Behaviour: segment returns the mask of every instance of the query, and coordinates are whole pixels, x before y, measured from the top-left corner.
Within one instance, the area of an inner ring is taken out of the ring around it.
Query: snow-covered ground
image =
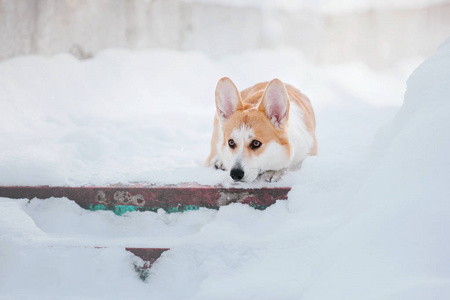
[[[355,299],[448,299],[450,295],[450,201],[450,157],[450,106],[450,43],[446,43],[432,57],[418,67],[410,77],[402,106],[407,77],[420,62],[409,62],[383,73],[375,73],[361,64],[321,67],[310,64],[296,50],[256,51],[214,61],[196,52],[107,50],[87,61],[79,61],[66,54],[50,58],[22,57],[0,63],[0,185],[75,185],[141,181],[160,183],[198,182],[202,184],[230,184],[227,173],[200,166],[208,154],[214,109],[213,93],[216,81],[223,76],[230,76],[241,89],[256,82],[277,77],[298,87],[310,97],[316,110],[319,157],[307,158],[301,170],[272,185],[292,186],[288,201],[280,201],[262,212],[238,203],[216,210],[203,209],[174,214],[132,212],[119,217],[108,211],[85,211],[68,199],[28,200],[0,199],[0,299]],[[153,267],[147,282],[140,281],[133,269],[134,258],[123,247],[170,247]],[[97,250],[91,246],[109,246]]]

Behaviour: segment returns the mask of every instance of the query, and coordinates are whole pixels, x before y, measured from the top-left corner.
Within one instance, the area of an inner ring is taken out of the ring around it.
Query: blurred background
[[[424,58],[432,54],[438,46],[450,34],[450,0],[348,0],[342,1],[328,0],[130,0],[0,0],[0,60],[27,54],[51,55],[66,51],[81,59],[86,59],[107,48],[149,49],[156,48],[199,51],[211,57],[216,58],[262,48],[272,49],[284,46],[296,47],[309,61],[320,64],[332,64],[360,60],[375,70],[390,66],[403,59],[414,58]]]

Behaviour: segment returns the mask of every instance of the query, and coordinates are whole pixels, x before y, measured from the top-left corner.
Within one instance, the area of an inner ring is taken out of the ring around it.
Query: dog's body
[[[225,170],[230,170],[230,175],[234,181],[253,182],[260,174],[268,181],[277,181],[289,170],[296,170],[300,168],[303,161],[308,155],[317,155],[317,143],[315,135],[315,118],[313,109],[308,98],[297,89],[290,85],[286,85],[277,79],[267,82],[259,83],[239,93],[233,82],[228,78],[222,78],[217,85],[215,95],[217,108],[211,145],[211,153],[207,161],[208,165]]]

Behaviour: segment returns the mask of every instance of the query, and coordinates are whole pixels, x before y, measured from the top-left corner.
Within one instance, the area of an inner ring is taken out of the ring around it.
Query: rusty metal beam
[[[156,211],[161,208],[168,212],[179,212],[198,209],[201,207],[217,209],[221,206],[236,202],[247,204],[257,209],[264,209],[277,201],[286,199],[290,188],[286,187],[268,188],[252,188],[248,189],[216,187],[195,185],[175,186],[148,186],[139,184],[131,185],[115,185],[103,187],[93,187],[89,186],[77,187],[28,186],[0,186],[0,197],[19,199],[24,198],[31,199],[35,198],[42,199],[53,197],[65,197],[74,201],[83,208],[91,210],[111,210],[120,215],[128,211]]]

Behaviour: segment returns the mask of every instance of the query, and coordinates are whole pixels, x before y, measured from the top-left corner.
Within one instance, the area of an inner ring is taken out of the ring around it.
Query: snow
[[[450,243],[447,230],[450,226],[449,150],[450,44],[445,43],[409,76],[402,106],[406,76],[418,65],[412,61],[378,74],[358,63],[336,66],[314,66],[293,49],[264,50],[213,60],[199,53],[168,51],[143,51],[107,50],[89,60],[79,61],[68,55],[45,58],[34,56],[11,59],[0,64],[0,100],[2,107],[0,114],[0,185],[64,185],[103,184],[132,181],[148,181],[163,184],[195,181],[204,184],[231,184],[226,173],[200,166],[208,155],[214,108],[213,92],[217,80],[224,75],[232,78],[240,89],[259,81],[277,77],[298,87],[310,97],[316,110],[319,156],[308,158],[299,172],[288,174],[277,186],[293,186],[287,201],[279,201],[262,212],[238,203],[215,210],[203,209],[181,213],[131,212],[119,217],[108,211],[86,211],[68,199],[26,200],[0,199],[0,299],[401,299],[447,299],[450,295]],[[155,264],[147,281],[141,282],[133,269],[133,262],[140,260],[124,250],[124,247],[170,247]]]

